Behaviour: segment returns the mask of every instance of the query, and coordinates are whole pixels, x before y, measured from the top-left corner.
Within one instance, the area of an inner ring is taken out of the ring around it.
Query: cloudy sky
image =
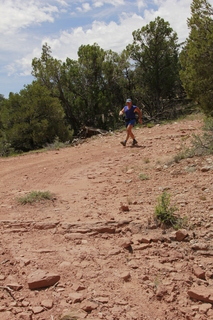
[[[193,0],[76,0],[0,0],[0,93],[7,99],[10,92],[17,93],[27,84],[31,83],[33,79],[31,75],[31,62],[34,57],[40,58],[42,46],[45,42],[52,48],[52,56],[63,61],[68,57],[72,59],[77,59],[77,52],[80,45],[97,43],[102,49],[111,49],[116,52],[120,53],[128,44],[132,43],[132,31],[140,29],[158,16],[169,22],[174,31],[176,31],[180,42],[184,41],[188,35],[187,20],[190,16],[190,5]],[[209,4],[213,5],[213,0],[209,0]]]

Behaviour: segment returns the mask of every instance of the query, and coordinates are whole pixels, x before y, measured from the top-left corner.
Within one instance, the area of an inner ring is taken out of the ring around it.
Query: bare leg
[[[135,137],[133,133],[132,134],[132,130],[133,126],[130,124],[129,124],[126,129],[126,137],[125,141],[123,141],[120,143],[124,146],[126,146],[126,144],[130,136],[133,140],[133,144],[134,146],[137,142],[135,139]]]
[[[133,133],[132,134],[132,129],[133,127],[130,123],[127,127],[126,132],[127,130],[126,142],[129,138],[130,137],[133,139],[135,139],[135,137]]]

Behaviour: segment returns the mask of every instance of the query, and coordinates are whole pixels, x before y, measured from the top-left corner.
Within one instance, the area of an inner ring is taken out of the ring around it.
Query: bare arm
[[[124,113],[124,109],[123,109],[119,112],[119,116],[123,115]]]
[[[135,108],[135,112],[137,112],[139,116],[139,123],[142,124],[142,114],[141,110],[137,107]]]

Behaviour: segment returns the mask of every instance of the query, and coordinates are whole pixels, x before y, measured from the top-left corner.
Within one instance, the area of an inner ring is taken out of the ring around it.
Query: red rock
[[[182,241],[188,236],[188,232],[184,229],[179,229],[176,233],[176,240],[178,241]]]
[[[28,276],[28,285],[30,289],[36,289],[48,287],[53,285],[59,281],[60,280],[60,276],[56,274],[51,273],[41,270],[37,270]]]
[[[205,271],[198,266],[196,266],[193,268],[193,272],[197,278],[205,280],[206,276],[205,278]]]
[[[93,310],[97,309],[98,305],[97,303],[91,301],[85,300],[81,305],[82,310],[86,311],[87,312],[91,312]]]
[[[190,297],[190,298],[201,301],[208,303],[213,303],[213,287],[197,286],[195,287],[194,287],[189,290],[188,289],[188,294]]]

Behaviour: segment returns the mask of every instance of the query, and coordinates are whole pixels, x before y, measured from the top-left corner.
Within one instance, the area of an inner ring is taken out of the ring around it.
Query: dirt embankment
[[[138,147],[121,146],[120,142],[126,136],[124,131],[92,138],[77,146],[64,149],[30,154],[13,158],[0,159],[0,320],[24,319],[28,320],[91,319],[122,320],[152,320],[213,319],[213,241],[213,157],[190,158],[177,163],[168,164],[181,149],[190,144],[192,135],[200,132],[202,120],[185,120],[171,124],[135,129],[135,133],[139,143]],[[165,189],[171,196],[171,202],[177,204],[179,216],[188,218],[188,227],[178,233],[171,229],[156,228],[152,218],[158,197]],[[19,205],[16,198],[34,191],[48,191],[54,194],[54,200],[28,205]],[[39,288],[42,282],[45,288]]]

